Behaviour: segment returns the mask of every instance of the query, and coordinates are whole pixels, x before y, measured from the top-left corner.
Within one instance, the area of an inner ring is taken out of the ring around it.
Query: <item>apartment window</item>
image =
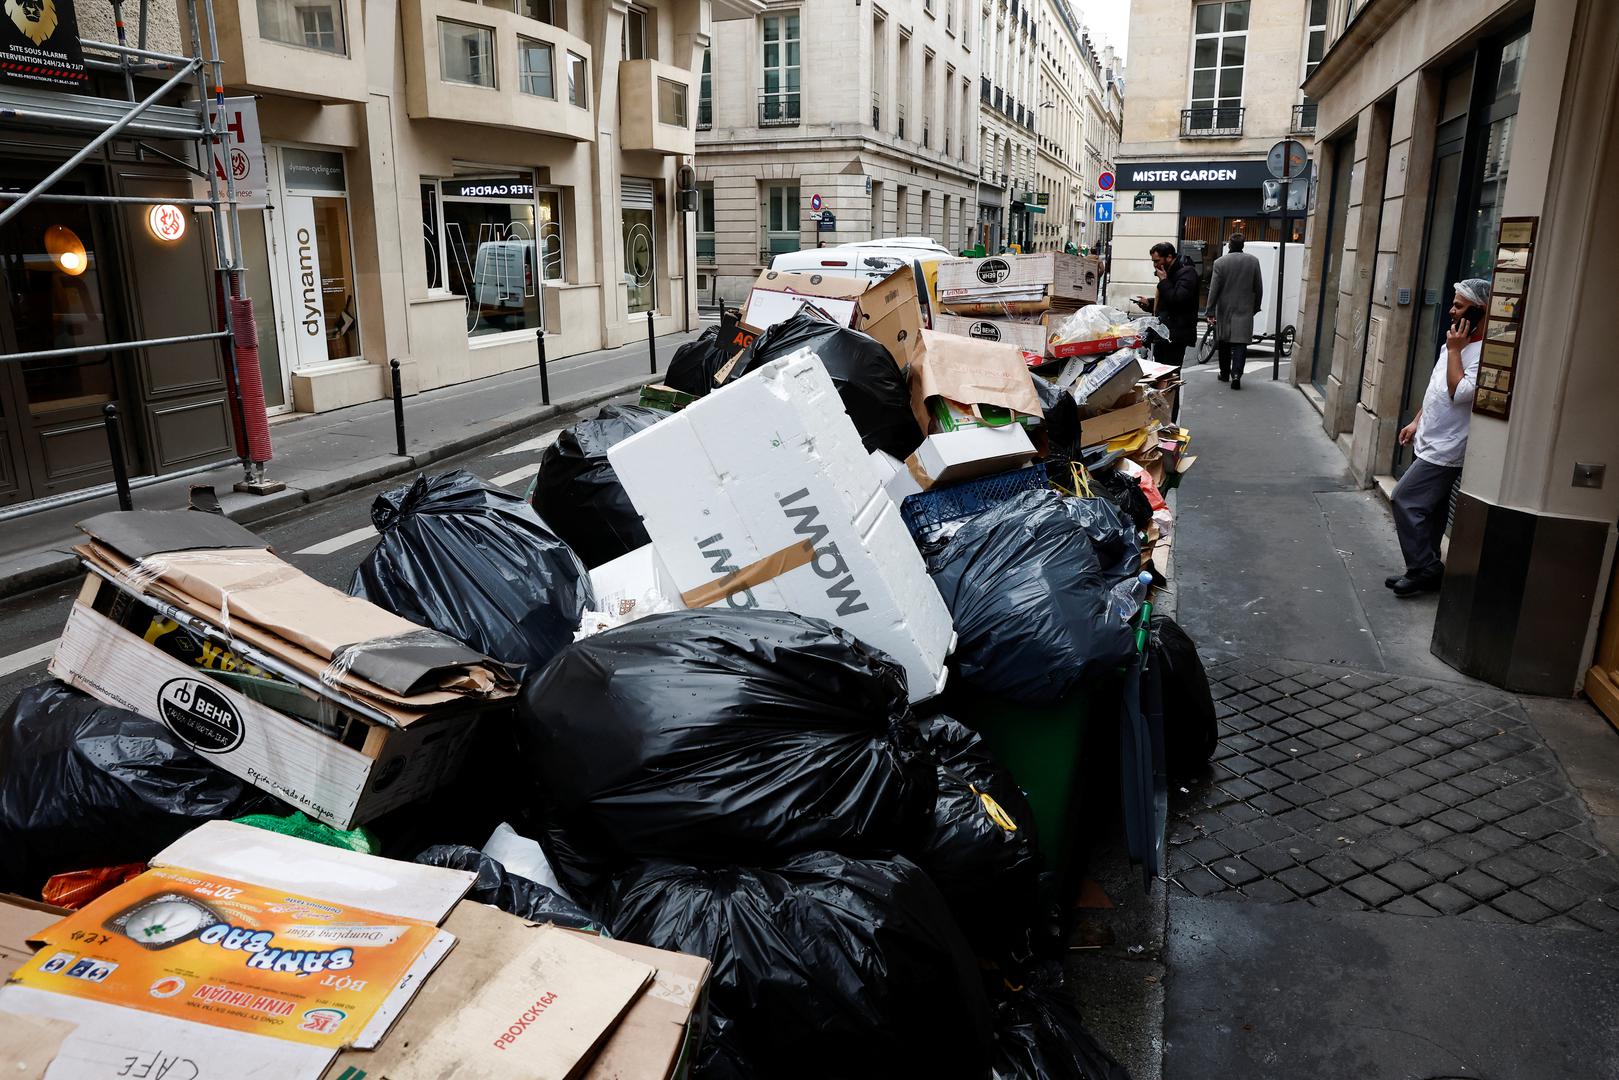
[[[344,30],[344,11],[340,0],[311,3],[296,3],[292,0],[259,0],[258,7],[260,36],[279,42],[340,55],[346,54],[346,40]]]
[[[489,28],[442,19],[438,19],[440,51],[441,76],[444,81],[486,87],[495,87],[493,55],[494,31]]]
[[[304,44],[308,47],[330,52],[341,52],[334,8],[324,5],[312,6],[302,5],[298,9],[299,20]]]
[[[896,107],[896,134],[901,140],[906,137],[907,108],[910,88],[909,78],[910,72],[909,64],[911,36],[902,30],[898,37],[895,87]]]
[[[950,156],[953,135],[958,126],[955,117],[956,82],[955,69],[947,64],[943,86],[943,153],[946,157]]]
[[[931,205],[931,192],[924,190],[920,197],[920,230],[922,235],[929,236],[934,235],[932,226]]]
[[[880,12],[874,12],[873,19],[872,116],[872,126],[880,132],[882,104],[886,73],[886,21]]]
[[[922,100],[922,113],[921,142],[925,149],[931,147],[931,121],[933,113],[934,65],[934,55],[930,50],[924,53]]]
[[[1329,0],[1310,0],[1303,77],[1307,80],[1320,63],[1325,51]],[[1307,125],[1307,130],[1313,130],[1315,125],[1316,104],[1307,96],[1303,96],[1302,103],[1300,125]]]
[[[716,260],[716,242],[715,188],[712,182],[698,184],[698,206],[695,225],[696,235],[696,255],[699,263],[714,264]]]
[[[909,222],[908,217],[908,189],[904,186],[896,186],[896,237],[903,237],[908,235]]]
[[[955,12],[957,0],[945,0],[945,27],[948,32],[954,32],[955,16]]]
[[[960,129],[961,135],[958,156],[960,160],[966,161],[968,156],[968,133],[970,129],[971,103],[971,79],[963,79],[961,84]]]
[[[800,88],[800,16],[796,13],[764,16],[762,39],[763,94],[761,120],[767,122],[795,121],[799,120]]]
[[[658,119],[661,124],[685,128],[688,122],[687,109],[687,85],[675,81],[659,77],[658,81]]]
[[[570,51],[567,55],[568,99],[571,104],[585,109],[589,109],[589,90],[587,66],[584,58]]]
[[[762,215],[764,226],[762,261],[768,261],[769,256],[800,250],[800,216],[799,187],[795,184],[767,184],[764,193],[764,211]]]
[[[712,95],[711,50],[705,50],[700,80],[699,106],[697,123],[698,129],[706,129],[712,126]]]
[[[524,14],[539,21],[562,28],[563,24],[558,6],[554,0],[524,0]]]
[[[642,60],[648,58],[647,44],[648,12],[643,8],[632,6],[626,11],[622,28],[622,55],[624,60]]]
[[[1238,127],[1242,95],[1250,0],[1214,0],[1198,4],[1194,10],[1194,47],[1189,126],[1192,130]]]
[[[520,90],[524,93],[552,99],[556,97],[553,73],[553,50],[550,44],[519,36],[518,47]]]
[[[934,0],[924,0],[924,10],[930,14],[934,13]]]

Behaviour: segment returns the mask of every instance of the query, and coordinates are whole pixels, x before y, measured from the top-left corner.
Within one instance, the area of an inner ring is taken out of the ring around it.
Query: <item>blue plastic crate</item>
[[[1042,488],[1048,486],[1047,469],[1043,462],[1023,468],[907,496],[902,502],[900,509],[902,518],[914,538],[922,538],[927,531],[947,523],[966,518],[991,508],[1025,491]]]

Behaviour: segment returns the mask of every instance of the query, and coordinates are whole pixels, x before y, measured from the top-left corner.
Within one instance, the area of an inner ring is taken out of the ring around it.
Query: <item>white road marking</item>
[[[534,438],[501,450],[497,452],[497,456],[544,450],[557,440],[562,430],[560,429],[544,433]]]
[[[58,642],[54,639],[39,645],[0,658],[0,679],[30,667],[49,660]]]
[[[490,483],[498,487],[506,487],[521,481],[525,481],[531,478],[538,470],[538,464],[530,464],[514,470],[497,476],[491,479]]]
[[[378,535],[375,527],[369,524],[293,552],[296,555],[328,555]]]

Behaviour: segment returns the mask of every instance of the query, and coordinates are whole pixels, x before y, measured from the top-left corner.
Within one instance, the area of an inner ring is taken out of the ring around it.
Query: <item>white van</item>
[[[931,285],[932,276],[925,265],[957,257],[930,237],[903,237],[864,241],[779,254],[772,259],[769,270],[816,272],[841,276],[863,277],[873,282],[882,280],[903,265],[911,266],[917,284],[924,325],[931,327],[932,302]]]

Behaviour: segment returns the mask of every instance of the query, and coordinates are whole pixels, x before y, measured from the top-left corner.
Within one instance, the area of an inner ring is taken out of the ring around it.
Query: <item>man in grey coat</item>
[[[1240,390],[1247,348],[1253,337],[1254,316],[1262,305],[1263,293],[1261,266],[1258,259],[1244,251],[1245,238],[1240,232],[1232,234],[1228,241],[1229,251],[1214,262],[1207,308],[1208,321],[1215,325],[1219,360],[1219,380],[1228,381],[1232,390]]]

